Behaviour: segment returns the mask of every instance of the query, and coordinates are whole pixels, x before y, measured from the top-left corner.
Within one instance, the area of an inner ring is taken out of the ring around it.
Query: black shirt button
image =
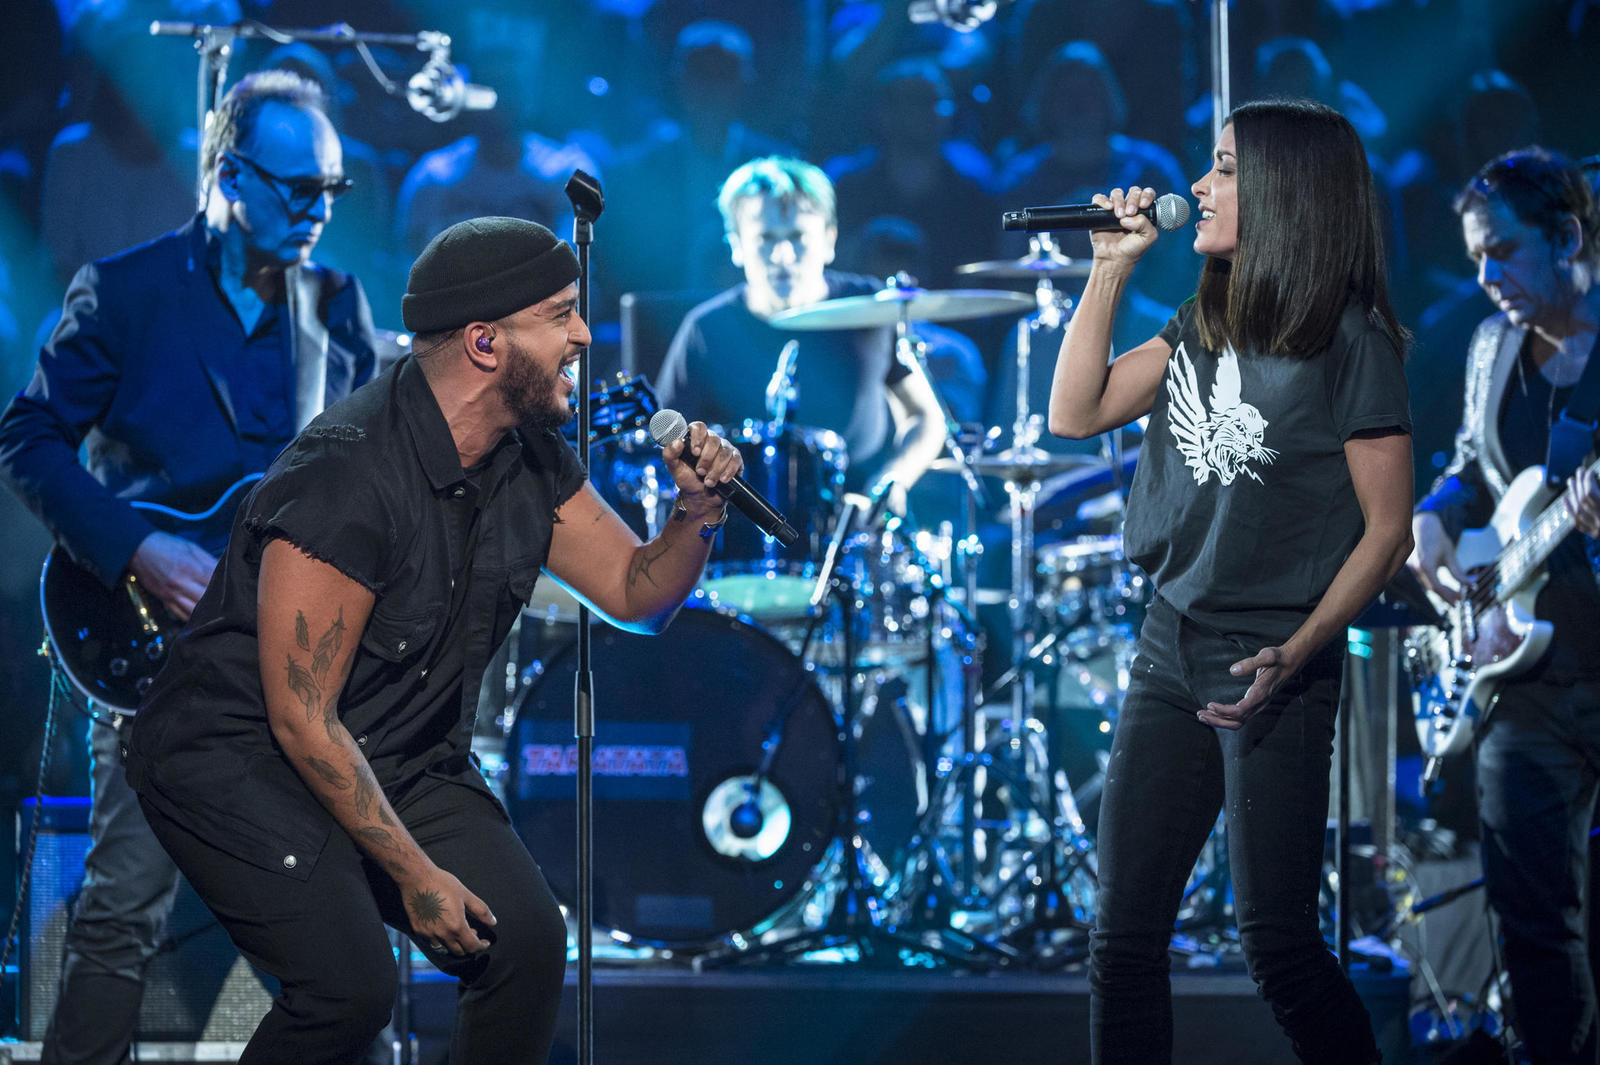
[[[284,857],[282,863],[286,869],[294,869],[297,864],[297,859],[295,855],[291,854]]]
[[[408,648],[408,641],[403,639],[398,641],[396,647],[398,651],[403,653]]]

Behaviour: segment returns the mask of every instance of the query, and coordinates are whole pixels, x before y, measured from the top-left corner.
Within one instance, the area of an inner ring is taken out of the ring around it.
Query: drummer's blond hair
[[[815,209],[824,215],[829,225],[836,224],[836,201],[833,186],[824,172],[819,168],[802,160],[783,156],[767,156],[748,161],[732,172],[722,185],[717,198],[717,205],[723,219],[726,233],[733,235],[737,227],[735,210],[739,201],[755,197],[770,197],[790,205],[799,205]]]

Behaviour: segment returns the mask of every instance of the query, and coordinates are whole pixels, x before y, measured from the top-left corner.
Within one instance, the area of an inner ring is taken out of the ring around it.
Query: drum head
[[[834,827],[840,764],[833,712],[796,656],[770,635],[727,614],[686,608],[660,636],[644,636],[597,624],[591,636],[596,730],[593,760],[594,913],[598,925],[648,944],[691,947],[755,927],[808,884],[822,859]],[[573,737],[574,643],[549,656],[510,734],[506,799],[517,830],[543,869],[556,896],[571,905],[576,898],[576,747]],[[773,753],[764,779],[755,778],[769,744]]]

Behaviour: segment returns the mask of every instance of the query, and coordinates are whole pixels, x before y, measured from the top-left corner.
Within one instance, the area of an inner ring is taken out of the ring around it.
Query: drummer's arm
[[[908,375],[887,386],[887,397],[898,443],[878,479],[893,483],[898,494],[908,489],[923,475],[942,452],[945,442],[944,418],[932,385],[919,367],[913,367]]]
[[[700,455],[693,465],[681,459],[684,443],[675,441],[661,452],[678,485],[678,508],[653,540],[643,544],[588,482],[558,509],[545,569],[615,626],[639,632],[661,632],[699,581],[712,541],[699,535],[702,525],[718,522],[727,513],[724,501],[707,487],[707,482],[725,483],[743,471],[740,453],[695,422],[691,427],[690,445]]]
[[[1047,426],[1055,436],[1083,439],[1118,428],[1150,412],[1172,348],[1157,336],[1107,363],[1115,312],[1127,282],[1127,271],[1097,260],[1067,328],[1054,370]]]

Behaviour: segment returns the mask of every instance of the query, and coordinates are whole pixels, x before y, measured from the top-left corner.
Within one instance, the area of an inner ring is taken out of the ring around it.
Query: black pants
[[[261,869],[213,847],[144,803],[145,812],[158,838],[247,959],[282,982],[282,990],[240,1059],[241,1065],[333,1065],[356,1062],[390,1016],[397,988],[396,967],[385,925],[413,935],[395,883],[363,856],[344,832],[335,829],[309,880],[301,881]],[[411,936],[439,969],[460,979],[456,1023],[449,1056],[453,1065],[543,1065],[552,1046],[566,959],[566,925],[540,871],[491,798],[462,784],[430,782],[397,812],[426,854],[486,902],[498,920],[490,949],[462,958],[428,948],[426,937]]]
[[[1489,899],[1498,917],[1504,960],[1511,983],[1516,1029],[1537,1065],[1595,1065],[1597,1059],[1596,993],[1585,941],[1585,889],[1588,877],[1588,839],[1600,773],[1600,682],[1556,683],[1529,677],[1506,684],[1484,729],[1477,753],[1477,783],[1485,875]]]
[[[1095,1065],[1158,1065],[1173,1058],[1169,946],[1185,883],[1220,811],[1224,811],[1237,923],[1251,975],[1304,1063],[1367,1065],[1379,1058],[1366,1009],[1320,936],[1317,904],[1323,857],[1334,724],[1341,681],[1343,646],[1329,648],[1292,679],[1238,732],[1211,728],[1195,716],[1208,701],[1236,702],[1249,683],[1228,674],[1230,663],[1257,652],[1190,623],[1157,597],[1142,628],[1130,687],[1120,713],[1108,767],[1096,841],[1099,881],[1096,923],[1091,939],[1091,1043]]]

